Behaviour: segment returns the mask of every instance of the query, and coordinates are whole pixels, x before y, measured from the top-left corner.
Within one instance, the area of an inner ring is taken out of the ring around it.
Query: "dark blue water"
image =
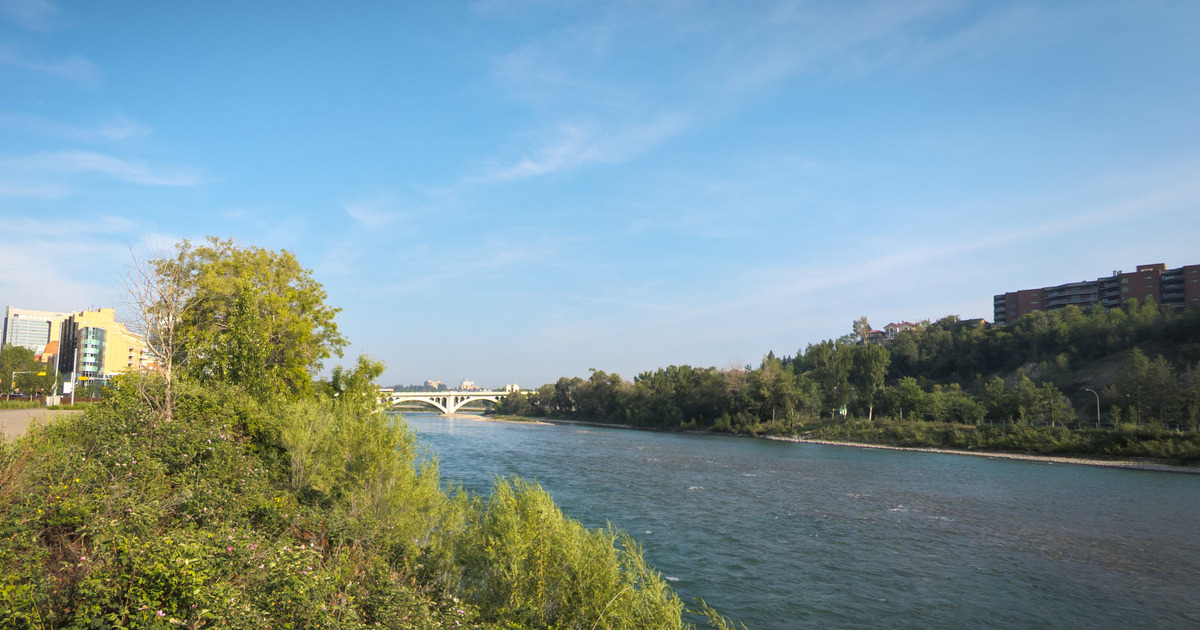
[[[798,628],[1193,628],[1200,627],[1200,476],[933,454],[587,427],[502,423],[408,413],[404,417],[438,458],[443,478],[474,492],[487,493],[493,475],[516,475],[540,482],[567,514],[594,528],[608,523],[637,537],[650,564],[658,568],[686,602],[699,597],[752,630]]]

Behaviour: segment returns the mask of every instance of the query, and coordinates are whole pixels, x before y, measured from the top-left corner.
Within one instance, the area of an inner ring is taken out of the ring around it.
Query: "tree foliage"
[[[16,393],[27,396],[36,395],[48,395],[54,392],[60,383],[54,367],[38,361],[35,353],[27,348],[6,343],[0,350],[0,394],[9,395]]]
[[[502,413],[588,420],[658,428],[701,429],[726,432],[792,434],[841,417],[839,411],[846,408],[848,418],[886,418],[971,425],[989,423],[1047,426],[1095,426],[1095,405],[1084,387],[1101,391],[1105,423],[1163,424],[1178,428],[1200,429],[1200,309],[1181,311],[1130,301],[1116,309],[1076,309],[1031,313],[1009,326],[983,326],[951,316],[933,322],[925,321],[880,344],[869,340],[869,323],[862,317],[852,323],[853,334],[807,346],[793,359],[768,353],[758,368],[724,370],[675,365],[639,375],[631,382],[598,370],[587,380],[565,377],[529,395],[515,394],[499,405]],[[1079,367],[1119,362],[1124,364],[1119,376],[1083,381]],[[1155,347],[1160,353],[1151,360],[1140,348]]]
[[[295,398],[311,392],[313,377],[325,359],[340,353],[346,343],[333,319],[340,310],[325,304],[326,293],[290,252],[238,246],[233,241],[210,238],[202,246],[183,241],[175,257],[154,261],[156,268],[174,276],[180,272],[189,279],[188,296],[179,327],[183,364],[189,376],[202,380],[235,383],[259,397],[279,393]]]

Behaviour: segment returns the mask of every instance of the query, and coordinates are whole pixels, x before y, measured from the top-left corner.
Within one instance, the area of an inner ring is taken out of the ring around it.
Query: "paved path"
[[[29,409],[0,409],[0,441],[17,438],[23,435],[31,424],[44,424],[45,422],[61,415],[79,413],[78,411],[71,411],[57,410],[49,411],[44,408],[31,408]]]

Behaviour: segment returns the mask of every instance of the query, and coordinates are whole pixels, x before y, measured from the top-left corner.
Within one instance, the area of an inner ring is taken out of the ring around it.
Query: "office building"
[[[70,315],[62,322],[59,344],[59,370],[63,373],[75,373],[77,377],[96,378],[106,378],[122,372],[148,366],[150,358],[140,338],[130,332],[125,325],[115,321],[115,310],[110,308],[102,308],[95,311],[86,311]]]
[[[58,342],[59,338],[61,322],[71,314],[16,308],[7,306],[3,326],[2,343],[26,348],[41,356],[51,342]]]

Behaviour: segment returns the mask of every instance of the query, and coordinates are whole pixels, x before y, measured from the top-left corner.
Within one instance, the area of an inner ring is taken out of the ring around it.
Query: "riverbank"
[[[518,416],[503,416],[504,421],[587,426],[657,432],[721,435],[736,437],[759,438],[777,441],[888,450],[907,451],[1031,461],[1045,463],[1082,465],[1135,470],[1192,474],[1200,474],[1200,466],[1190,466],[1143,459],[1108,459],[1015,453],[1009,452],[923,447],[909,447],[859,442],[762,435],[730,434],[699,430],[685,430],[642,427],[626,424],[616,424],[582,420],[573,420],[549,418],[525,420]],[[483,420],[492,420],[483,416]]]
[[[767,436],[769,440],[836,446],[930,453],[1031,461],[1045,463],[1081,465],[1149,471],[1191,474],[1200,474],[1200,467],[1184,466],[1133,460],[1109,460],[1010,453],[916,447],[909,447],[838,441]]]

